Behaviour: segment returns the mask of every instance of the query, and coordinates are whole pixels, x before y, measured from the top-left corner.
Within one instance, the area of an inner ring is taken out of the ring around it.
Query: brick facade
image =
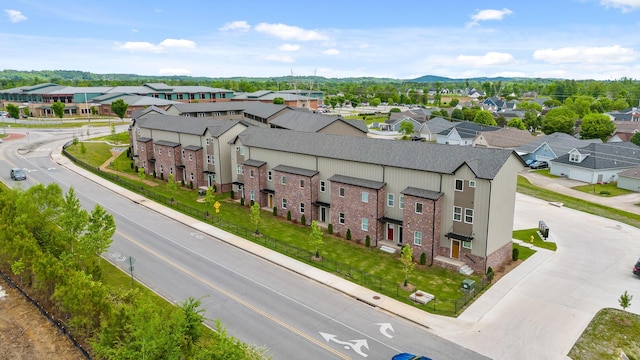
[[[312,177],[303,175],[279,171],[273,171],[273,181],[275,181],[275,185],[274,206],[276,206],[278,215],[286,217],[287,212],[291,211],[291,220],[296,221],[300,221],[303,214],[305,215],[305,224],[310,224],[316,217],[313,204],[317,199],[317,187],[313,187],[313,179],[316,175]],[[286,208],[283,208],[283,198],[286,202]],[[318,183],[316,178],[315,183]],[[283,178],[285,179],[283,184]]]
[[[181,168],[180,179],[184,179],[186,185],[189,186],[192,182],[194,190],[201,186],[207,186],[208,184],[206,180],[205,174],[202,170],[203,166],[203,149],[199,148],[198,150],[184,150],[184,159],[180,159],[183,166]],[[182,177],[184,172],[184,178]]]
[[[176,180],[181,180],[176,175],[180,159],[180,153],[181,149],[179,144],[173,145],[163,145],[155,143],[153,145],[155,157],[155,170],[158,178],[168,180],[170,174],[173,173]]]
[[[330,221],[333,226],[334,232],[341,236],[345,236],[349,228],[353,240],[364,240],[368,234],[372,243],[375,244],[380,237],[384,228],[382,223],[377,220],[384,214],[384,203],[386,194],[384,188],[379,189],[375,189],[354,185],[336,182],[332,182]],[[367,221],[367,230],[363,229],[363,218]],[[344,224],[340,223],[340,214],[344,214]],[[367,202],[363,202],[363,193],[367,193]],[[340,196],[342,191],[345,196]]]
[[[435,245],[439,244],[438,236],[440,231],[442,214],[442,196],[435,200],[422,198],[408,195],[404,195],[403,224],[403,238],[406,244],[412,245],[414,257],[418,260],[422,253],[425,253],[427,259],[431,259],[439,254],[433,252],[438,249]],[[416,244],[415,232],[420,232],[421,236],[421,244]],[[416,212],[416,208],[417,204],[421,204],[422,210],[421,214]]]

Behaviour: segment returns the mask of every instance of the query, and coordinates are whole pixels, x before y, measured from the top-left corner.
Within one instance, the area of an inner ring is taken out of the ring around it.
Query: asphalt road
[[[176,303],[191,297],[202,299],[209,325],[213,325],[213,319],[220,319],[230,334],[244,341],[267,349],[274,359],[292,359],[302,356],[312,359],[339,359],[360,358],[389,359],[393,354],[406,351],[428,355],[434,359],[484,359],[487,358],[435,335],[424,327],[373,307],[200,232],[120,196],[52,162],[48,155],[53,149],[68,140],[73,132],[43,132],[31,131],[30,137],[3,143],[0,160],[5,170],[14,166],[26,168],[29,180],[14,185],[26,187],[36,183],[57,182],[66,192],[71,185],[84,207],[90,209],[98,202],[115,216],[117,231],[111,247],[104,257],[127,272],[130,258],[135,258],[133,276],[170,301]],[[3,181],[12,184],[7,172],[0,175]]]

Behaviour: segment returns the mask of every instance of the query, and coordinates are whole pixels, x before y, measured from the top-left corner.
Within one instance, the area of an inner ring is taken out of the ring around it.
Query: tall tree
[[[68,236],[68,240],[70,244],[70,250],[72,254],[74,250],[73,244],[78,241],[80,236],[84,231],[88,224],[89,220],[89,215],[87,211],[83,209],[78,198],[76,197],[74,188],[71,186],[64,199],[60,215],[57,221],[58,225],[63,229]]]
[[[640,132],[636,132],[638,133],[633,134],[630,139],[630,142],[638,146],[640,146]]]
[[[415,263],[413,261],[413,248],[408,245],[404,245],[401,250],[401,257],[400,259],[403,265],[404,281],[405,288],[408,284],[408,280],[409,274],[413,271],[415,267]]]
[[[496,126],[497,124],[490,111],[484,110],[479,110],[481,111],[477,111],[473,119],[473,122],[483,125],[485,125]]]
[[[63,118],[64,116],[64,114],[65,104],[59,101],[55,101],[51,106],[52,110],[53,110],[55,115],[59,118]]]
[[[582,120],[580,127],[580,137],[583,139],[600,139],[604,142],[615,132],[615,125],[608,115],[591,113],[585,116]]]
[[[81,245],[86,254],[96,256],[98,257],[98,262],[100,262],[100,255],[108,249],[112,241],[112,237],[116,230],[115,222],[112,215],[107,212],[103,207],[98,204],[94,208],[90,216],[89,224],[85,233],[81,238]]]
[[[399,130],[401,131],[399,132],[403,134],[406,136],[411,136],[414,132],[414,124],[413,122],[409,120],[404,120],[406,121],[401,122]]]
[[[118,100],[113,101],[111,105],[111,109],[120,119],[124,118],[129,105],[122,99],[118,99]]]
[[[510,120],[509,121],[507,124],[508,127],[517,128],[515,129],[525,130],[526,128],[526,126],[522,120],[518,118],[514,118]]]
[[[564,107],[558,107],[552,109],[547,112],[542,121],[541,127],[543,132],[548,135],[556,132],[560,132],[568,134],[573,134],[575,124],[578,117],[576,113],[569,109]]]

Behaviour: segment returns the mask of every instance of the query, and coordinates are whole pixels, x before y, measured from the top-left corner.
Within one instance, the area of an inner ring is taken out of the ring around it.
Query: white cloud
[[[606,47],[567,47],[555,49],[546,49],[534,51],[533,56],[534,59],[553,64],[572,63],[628,63],[637,59],[637,54],[632,48],[624,48],[618,45]]]
[[[195,42],[191,41],[192,40],[180,39],[164,39],[159,45],[160,47],[165,48],[195,48],[196,46]]]
[[[334,48],[329,49],[325,50],[322,53],[326,55],[336,55],[340,54],[340,51]]]
[[[278,47],[279,50],[284,51],[297,51],[300,49],[300,45],[294,44],[283,44]]]
[[[161,75],[166,75],[170,76],[175,75],[190,75],[191,71],[188,70],[183,68],[161,68],[163,69],[159,69],[158,74]]]
[[[480,21],[498,20],[502,20],[505,16],[514,13],[510,9],[504,8],[502,10],[488,9],[480,10],[475,14],[471,16],[472,20],[471,22],[467,23],[467,26],[470,27],[478,25]]]
[[[23,15],[20,11],[8,9],[4,10],[8,17],[10,22],[15,23],[21,22],[27,20],[27,17]]]
[[[218,30],[222,31],[233,31],[246,32],[250,30],[251,26],[245,21],[233,21],[235,22],[230,22],[225,24]]]
[[[262,57],[264,60],[278,62],[287,63],[291,63],[296,62],[294,58],[288,55],[266,55]]]
[[[640,8],[640,0],[601,0],[600,3],[608,8],[615,8],[619,9],[623,12],[631,11],[635,9]]]
[[[123,50],[125,51],[136,52],[157,53],[164,52],[169,49],[174,49],[178,48],[187,49],[192,49],[196,47],[195,42],[189,40],[181,39],[165,39],[157,45],[153,44],[149,42],[135,42],[115,43],[115,50]]]
[[[471,55],[460,55],[456,57],[456,61],[457,65],[461,65],[473,67],[482,67],[498,65],[506,65],[515,62],[514,58],[511,54],[507,53],[492,52],[488,52],[484,55],[479,56]]]
[[[261,23],[255,26],[256,31],[264,33],[283,39],[287,40],[310,41],[327,40],[328,38],[318,32],[311,30],[306,30],[299,27],[282,24],[275,24]]]
[[[134,28],[132,28],[131,31],[133,33],[137,33],[140,31],[138,29]]]

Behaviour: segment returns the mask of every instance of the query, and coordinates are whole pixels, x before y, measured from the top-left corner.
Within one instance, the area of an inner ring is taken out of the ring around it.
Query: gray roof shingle
[[[384,182],[375,181],[371,180],[353,177],[335,174],[328,179],[329,181],[334,182],[357,186],[367,188],[378,190],[385,186]]]
[[[150,114],[144,117],[138,118],[134,122],[141,128],[162,130],[180,133],[199,135],[203,135],[208,128],[213,137],[218,137],[240,122],[239,120],[223,120],[201,117],[191,117]]]
[[[442,195],[445,195],[441,192],[439,192],[423,189],[412,187],[408,187],[401,191],[402,195],[403,194],[431,200],[435,200],[439,199]]]
[[[242,143],[247,146],[309,155],[403,168],[447,174],[452,174],[466,162],[478,178],[493,179],[510,156],[515,155],[511,150],[479,148],[467,146],[450,146],[423,142],[393,141],[360,137],[354,137],[315,133],[306,133],[287,130],[250,127],[241,132],[238,137]]]
[[[299,175],[310,177],[315,176],[318,172],[318,171],[284,165],[278,165],[272,169],[276,171],[282,172]]]
[[[591,169],[609,169],[626,168],[640,166],[640,147],[632,143],[626,142],[617,142],[615,143],[592,143],[585,147],[577,149],[581,154],[588,154],[588,156],[579,163],[573,162],[569,160],[570,156],[568,153],[552,161],[555,162]]]

